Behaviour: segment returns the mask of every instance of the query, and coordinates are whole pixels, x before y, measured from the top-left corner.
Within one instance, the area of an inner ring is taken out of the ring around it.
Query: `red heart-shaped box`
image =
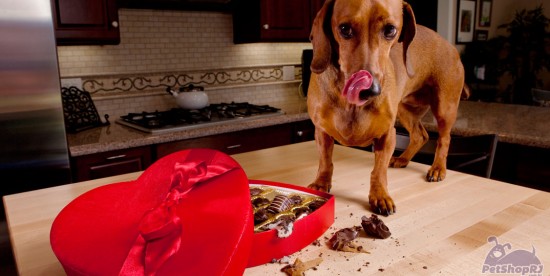
[[[251,248],[253,228],[253,222],[247,177],[238,163],[223,153],[205,149],[192,149],[178,152],[160,159],[151,166],[135,181],[111,184],[94,189],[80,196],[67,205],[54,220],[50,235],[51,246],[68,275],[241,275],[246,267]],[[150,218],[144,215],[149,212],[154,215]]]
[[[254,233],[254,223],[248,178],[239,164],[229,156],[217,151],[205,149],[193,149],[173,153],[155,162],[135,181],[115,183],[96,188],[81,195],[67,205],[54,220],[50,235],[52,249],[68,275],[242,275],[246,267],[256,266],[293,253],[310,244],[327,230],[334,221],[334,199],[332,195],[286,184],[259,180],[250,180],[251,184],[266,185],[319,196],[328,200],[319,209],[294,223],[293,233],[288,238],[278,238],[275,230]]]

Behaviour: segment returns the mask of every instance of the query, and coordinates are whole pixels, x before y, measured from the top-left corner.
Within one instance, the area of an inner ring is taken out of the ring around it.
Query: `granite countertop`
[[[479,102],[467,101],[462,101],[459,106],[459,110],[457,116],[457,120],[452,130],[452,134],[463,136],[469,136],[485,134],[497,134],[500,142],[516,144],[541,148],[550,148],[550,108],[534,106]],[[437,131],[437,124],[431,112],[429,112],[423,119],[423,123],[426,128],[431,131]]]
[[[172,132],[152,134],[133,129],[129,127],[113,122],[108,126],[94,128],[74,134],[68,134],[67,136],[70,154],[73,157],[116,150],[145,146],[188,139],[201,137],[237,131],[268,126],[295,122],[309,119],[305,100],[299,104],[282,108],[284,115],[273,116],[243,121],[238,120],[230,121],[225,124]]]
[[[457,119],[452,131],[454,135],[469,136],[483,134],[498,134],[500,142],[504,142],[542,148],[550,148],[550,108],[543,107],[464,101],[460,103]],[[309,119],[305,102],[295,106],[283,108],[284,115],[237,122],[188,130],[158,134],[151,134],[132,129],[113,122],[110,126],[94,128],[75,134],[67,134],[70,154],[73,157],[109,151],[157,144],[249,129],[305,120]],[[437,131],[437,125],[432,114],[430,112],[422,119],[426,128],[431,131]]]

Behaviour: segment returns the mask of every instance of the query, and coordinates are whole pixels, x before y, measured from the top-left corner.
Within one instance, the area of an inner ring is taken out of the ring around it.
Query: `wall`
[[[504,29],[498,29],[499,25],[510,22],[514,18],[516,11],[524,9],[531,10],[543,4],[544,9],[544,13],[546,17],[550,18],[550,0],[525,0],[521,1],[515,0],[493,0],[493,6],[492,13],[491,24],[490,28],[485,28],[489,30],[489,38],[495,37],[499,35],[507,35],[506,30]]]
[[[174,99],[164,92],[166,85],[177,86],[193,81],[197,84],[205,86],[210,98],[210,102],[219,102],[230,98],[247,99],[253,103],[286,105],[297,103],[299,80],[287,81],[283,77],[283,66],[294,66],[296,79],[299,75],[302,50],[311,47],[311,43],[273,43],[233,44],[232,15],[227,13],[120,9],[119,13],[121,45],[89,46],[58,46],[58,53],[60,75],[64,86],[80,82],[92,96],[100,114],[106,113],[115,118],[130,112],[152,111],[175,107]]]
[[[521,1],[515,0],[493,0],[491,19],[491,27],[480,27],[479,24],[480,0],[477,0],[478,4],[477,9],[475,29],[484,30],[489,31],[489,39],[501,35],[506,35],[505,29],[498,29],[499,25],[509,22],[513,19],[516,11],[524,9],[533,9],[541,5],[545,8],[544,12],[546,16],[550,18],[550,0],[525,0]],[[457,4],[459,0],[438,0],[438,33],[444,37],[447,40],[454,43],[456,38],[456,22]],[[461,49],[464,48],[460,46],[457,48]]]

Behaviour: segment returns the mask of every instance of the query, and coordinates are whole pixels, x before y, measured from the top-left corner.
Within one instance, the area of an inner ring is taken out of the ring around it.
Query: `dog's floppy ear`
[[[313,46],[313,57],[310,68],[312,72],[319,74],[325,71],[329,65],[332,53],[331,44],[329,37],[332,33],[330,23],[334,0],[327,0],[317,14],[314,20],[310,36],[310,40]]]
[[[407,54],[409,46],[413,39],[416,33],[416,23],[414,14],[411,6],[407,3],[403,1],[403,24],[399,39],[398,41],[403,43],[403,57],[407,72],[411,78],[414,74],[414,70],[410,61],[410,59]]]

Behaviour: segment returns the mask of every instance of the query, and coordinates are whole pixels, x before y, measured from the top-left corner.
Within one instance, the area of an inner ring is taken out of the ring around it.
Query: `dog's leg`
[[[398,117],[401,124],[409,133],[410,141],[405,151],[398,157],[391,157],[390,163],[390,167],[399,168],[403,168],[407,166],[410,161],[415,155],[429,139],[428,133],[421,123],[421,119],[425,114],[429,108],[429,106],[413,106],[402,103],[399,104]]]
[[[326,192],[330,192],[333,172],[333,166],[332,157],[334,145],[334,139],[326,133],[320,129],[316,127],[315,134],[315,138],[319,154],[319,165],[317,174],[316,178],[313,183],[307,187],[317,190]]]
[[[455,100],[440,101],[432,106],[432,112],[437,121],[439,138],[438,137],[436,150],[433,163],[426,176],[426,180],[430,182],[436,182],[444,180],[446,176],[446,169],[447,157],[451,139],[451,129],[455,122],[457,113],[458,103],[459,99]]]
[[[374,167],[371,173],[371,177],[369,198],[369,202],[374,211],[380,214],[387,215],[394,213],[396,210],[395,204],[389,194],[387,187],[387,172],[390,160],[395,147],[395,129],[391,127],[387,134],[378,139],[375,140],[374,145],[375,162]]]

